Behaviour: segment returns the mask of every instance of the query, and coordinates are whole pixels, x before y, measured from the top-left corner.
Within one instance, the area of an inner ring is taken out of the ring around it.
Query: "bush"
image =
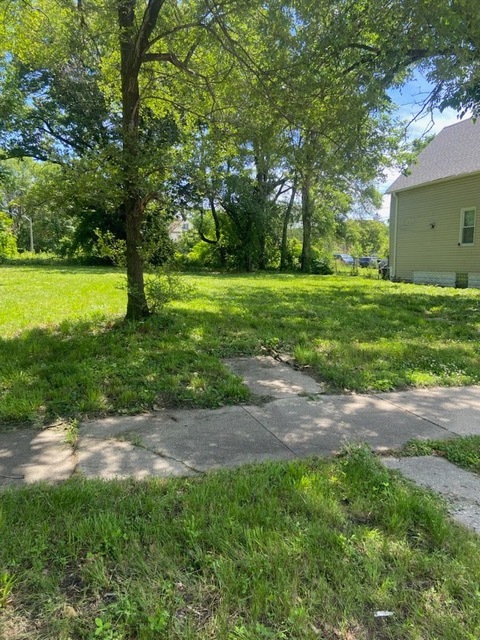
[[[289,271],[299,270],[301,261],[302,243],[297,238],[293,237],[288,239],[287,244],[287,249],[285,259],[285,269]]]
[[[44,252],[39,252],[21,251],[11,258],[10,259],[15,265],[39,265],[63,263],[66,262],[56,254]]]
[[[12,231],[12,226],[13,222],[8,214],[0,211],[0,261],[15,257],[17,253],[17,246],[16,239]]]
[[[187,268],[220,268],[221,264],[219,251],[216,245],[209,244],[201,240],[197,241],[190,247],[185,243],[183,245],[183,239],[181,240],[183,246],[179,246],[175,256],[177,263]],[[184,250],[188,248],[188,252]]]
[[[186,284],[178,274],[167,270],[158,268],[151,272],[145,282],[145,293],[150,310],[155,314],[161,313],[167,303],[176,300],[185,299],[192,291],[192,287]]]
[[[321,275],[330,275],[334,273],[334,270],[332,266],[332,259],[330,255],[326,254],[315,247],[312,247],[311,268],[311,273]]]

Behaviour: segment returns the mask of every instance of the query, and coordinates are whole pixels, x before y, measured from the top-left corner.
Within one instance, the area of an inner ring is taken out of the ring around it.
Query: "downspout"
[[[396,275],[397,267],[397,248],[398,226],[398,197],[395,192],[391,194],[394,204],[393,208],[394,216],[393,234],[392,243],[392,263],[390,269],[390,278],[391,280],[395,279]]]

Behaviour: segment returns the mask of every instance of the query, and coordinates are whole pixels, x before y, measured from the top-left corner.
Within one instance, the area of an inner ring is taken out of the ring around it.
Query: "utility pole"
[[[34,248],[33,229],[33,224],[32,219],[28,216],[24,214],[23,213],[23,217],[24,217],[29,221],[30,233],[30,249],[31,253],[34,253]]]

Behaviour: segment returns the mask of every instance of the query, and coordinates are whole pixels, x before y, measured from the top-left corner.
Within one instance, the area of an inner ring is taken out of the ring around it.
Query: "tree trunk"
[[[220,265],[223,268],[225,268],[227,263],[227,256],[226,249],[222,244],[220,220],[218,215],[213,197],[210,197],[209,199],[213,220],[214,218],[215,231],[215,235],[217,243],[217,248],[219,253]]]
[[[145,294],[144,279],[144,268],[143,259],[140,250],[142,243],[142,232],[141,228],[143,216],[141,201],[137,198],[126,203],[126,247],[127,285],[127,303],[126,320],[132,320],[144,318],[150,314]]]
[[[141,62],[136,45],[138,44],[135,28],[135,8],[136,0],[118,0],[118,18],[121,31],[120,38],[122,106],[122,176],[123,200],[122,207],[125,216],[126,232],[127,301],[126,319],[140,319],[148,316],[149,312],[144,285],[144,267],[141,253],[142,239],[143,200],[140,188],[139,161],[139,114],[140,98],[138,78]]]
[[[227,264],[227,254],[226,247],[219,245],[218,248],[220,263],[221,268],[226,268]]]
[[[301,272],[308,273],[311,269],[311,237],[312,215],[311,186],[312,177],[310,173],[306,173],[303,178],[302,187],[302,213],[303,235],[303,242],[301,258]]]
[[[220,221],[213,196],[209,195],[208,198],[215,228],[215,241],[206,237],[203,231],[203,226],[204,212],[203,208],[200,208],[200,220],[199,235],[202,241],[215,246],[219,256],[220,264],[222,268],[226,268],[226,250],[221,241],[221,230]]]
[[[296,186],[295,182],[293,183],[290,199],[286,209],[283,221],[282,232],[281,248],[280,263],[280,271],[286,270],[287,266],[287,251],[288,233],[288,229],[290,221],[293,208],[294,201],[296,194]]]
[[[266,237],[267,233],[266,228],[267,223],[268,193],[268,174],[267,163],[260,151],[255,155],[256,175],[256,190],[257,202],[256,228],[258,244],[258,265],[260,270],[265,270],[267,266],[266,243]]]
[[[142,242],[142,224],[144,209],[139,186],[138,157],[138,125],[136,130],[132,127],[125,132],[123,152],[123,187],[124,199],[123,208],[125,213],[126,233],[127,298],[127,306],[126,319],[137,319],[147,317],[149,312],[144,285],[144,266],[141,252]],[[135,119],[135,115],[129,112],[130,100],[126,100],[124,95],[124,119],[127,124]],[[133,82],[136,87],[138,92],[138,82]]]

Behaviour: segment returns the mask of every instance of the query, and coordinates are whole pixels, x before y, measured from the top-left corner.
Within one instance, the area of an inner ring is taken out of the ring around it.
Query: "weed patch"
[[[0,502],[0,568],[12,583],[5,605],[0,610],[0,634],[9,626],[11,639],[27,637],[20,631],[26,627],[31,640],[43,638],[196,639],[255,640],[259,638],[393,640],[476,638],[480,632],[479,582],[480,578],[480,550],[478,538],[451,523],[438,500],[391,475],[368,451],[355,446],[338,459],[266,464],[212,474],[200,479],[103,482],[73,479],[57,487],[35,486],[2,492]],[[383,619],[374,617],[376,611],[392,611],[393,616]]]

